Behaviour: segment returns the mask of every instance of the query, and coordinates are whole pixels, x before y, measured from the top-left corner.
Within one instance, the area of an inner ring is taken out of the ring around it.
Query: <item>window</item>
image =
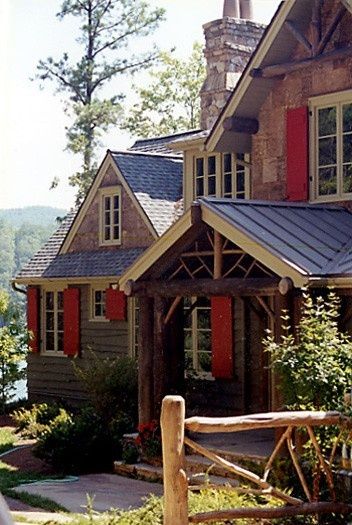
[[[43,350],[46,352],[54,352],[63,355],[63,336],[64,332],[63,301],[63,291],[58,291],[44,291],[43,300]]]
[[[313,198],[324,201],[351,198],[352,194],[352,92],[337,95],[311,100],[311,116],[314,120],[311,135],[311,143],[314,149],[311,153],[312,162],[311,171],[312,192]]]
[[[241,199],[249,198],[249,164],[247,159],[248,155],[243,154],[225,153],[226,154],[206,155],[195,158],[195,190],[194,194],[195,198],[206,196],[210,196],[225,197]]]
[[[186,370],[194,370],[201,375],[208,376],[211,372],[211,329],[210,322],[211,316],[209,299],[205,298],[185,299],[184,305],[185,321],[184,336],[186,364]]]
[[[195,160],[196,163],[195,192],[196,197],[207,196],[216,196],[216,176],[217,168],[216,170],[217,158],[215,155],[211,155],[207,157],[206,156],[197,158]]]
[[[106,294],[105,289],[93,288],[91,290],[91,320],[106,320]]]
[[[222,169],[223,177],[222,185],[223,189],[223,197],[227,197],[239,199],[246,199],[246,188],[248,184],[246,180],[246,172],[244,154],[234,155],[236,154],[227,153],[222,156],[223,170]]]
[[[101,191],[101,211],[100,215],[101,219],[100,236],[100,243],[103,245],[120,244],[121,240],[121,189],[116,187],[111,188],[103,188]]]
[[[138,350],[139,328],[139,315],[140,311],[138,298],[130,298],[128,302],[128,308],[129,330],[129,350],[130,356],[134,357],[138,357]]]

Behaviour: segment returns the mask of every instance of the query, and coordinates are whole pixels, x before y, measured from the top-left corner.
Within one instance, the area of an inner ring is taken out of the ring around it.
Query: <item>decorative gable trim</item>
[[[124,178],[123,175],[116,165],[111,155],[110,149],[108,151],[102,163],[97,172],[96,176],[84,201],[81,206],[64,242],[59,253],[63,254],[67,253],[73,240],[81,225],[100,187],[103,178],[107,170],[111,168],[114,172],[117,178],[116,185],[121,185],[131,200],[143,219],[147,227],[155,239],[158,239],[158,235],[147,215],[141,206],[130,187]],[[99,221],[98,216],[97,219]]]

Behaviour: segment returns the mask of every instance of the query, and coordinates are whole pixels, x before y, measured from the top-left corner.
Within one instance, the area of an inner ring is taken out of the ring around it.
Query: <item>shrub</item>
[[[264,342],[264,346],[271,355],[272,366],[279,373],[281,389],[284,397],[284,401],[288,408],[300,410],[306,409],[329,410],[336,410],[342,407],[343,396],[346,389],[350,389],[352,384],[352,342],[351,338],[340,332],[338,327],[339,309],[339,298],[331,291],[326,298],[318,297],[314,300],[307,292],[303,295],[302,316],[296,334],[292,333],[291,327],[287,324],[288,318],[282,318],[285,322],[284,333],[280,342],[276,342],[270,334]]]
[[[121,439],[123,434],[131,429],[131,421],[128,417],[112,420],[109,425],[101,416],[96,413],[92,407],[87,407],[74,416],[63,411],[50,423],[48,427],[39,437],[35,450],[35,454],[48,462],[60,473],[81,473],[111,470],[113,460],[121,455]]]
[[[12,416],[16,424],[18,430],[24,437],[35,438],[42,434],[48,427],[52,420],[60,414],[60,407],[56,404],[51,404],[43,403],[41,404],[34,404],[30,409],[23,408],[13,411]]]
[[[105,421],[109,422],[116,418],[119,414],[125,414],[135,422],[137,419],[137,408],[138,404],[137,400],[138,392],[137,364],[135,359],[125,356],[114,359],[102,359],[95,354],[92,350],[88,350],[90,356],[88,365],[84,368],[74,364],[76,374],[83,383],[88,394],[91,403],[97,412]]]

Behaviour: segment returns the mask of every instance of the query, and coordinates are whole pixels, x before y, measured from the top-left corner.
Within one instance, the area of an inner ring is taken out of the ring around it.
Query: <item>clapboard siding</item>
[[[117,357],[128,354],[128,321],[109,321],[99,322],[89,320],[89,301],[90,287],[86,285],[76,286],[80,288],[81,304],[81,347],[80,354],[74,359],[64,356],[54,356],[39,354],[30,354],[28,358],[28,394],[31,401],[57,400],[62,399],[76,403],[80,400],[84,401],[87,397],[83,385],[76,376],[72,362],[83,368],[89,364],[90,357],[89,349],[93,350],[101,359]]]

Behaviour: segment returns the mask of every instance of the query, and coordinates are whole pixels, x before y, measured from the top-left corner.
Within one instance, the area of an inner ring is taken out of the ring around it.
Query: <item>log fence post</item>
[[[163,464],[164,494],[164,525],[188,525],[188,484],[185,469],[184,434],[185,408],[185,400],[180,396],[166,396],[162,402],[161,421]]]

